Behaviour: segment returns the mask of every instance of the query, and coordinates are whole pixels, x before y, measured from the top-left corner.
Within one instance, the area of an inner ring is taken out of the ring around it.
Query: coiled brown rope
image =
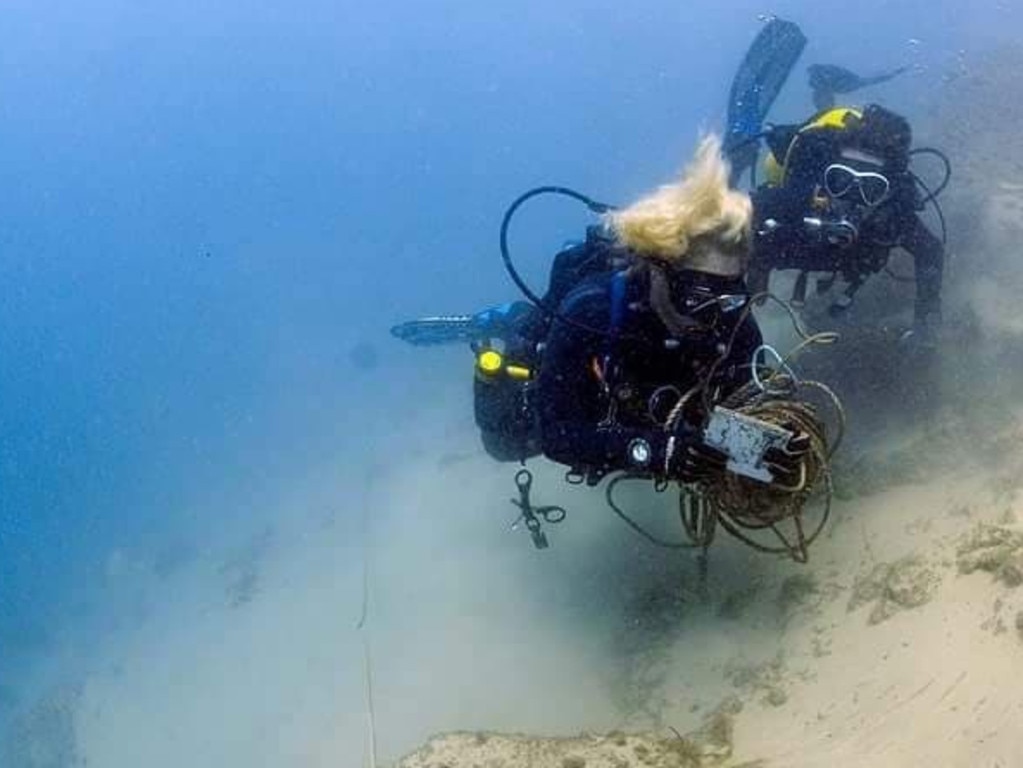
[[[798,562],[806,562],[808,548],[823,530],[829,518],[833,493],[830,459],[841,440],[845,421],[844,411],[838,398],[829,388],[819,382],[801,381],[780,374],[769,378],[772,387],[762,392],[752,385],[742,388],[721,404],[757,419],[808,434],[810,441],[809,449],[802,459],[798,483],[791,487],[762,483],[728,471],[710,481],[679,486],[679,514],[687,540],[670,541],[654,535],[633,520],[615,500],[614,492],[620,482],[637,479],[649,480],[649,476],[626,473],[612,479],[605,491],[608,506],[636,532],[657,546],[674,549],[707,549],[713,542],[719,527],[741,542],[760,552],[788,555]],[[829,439],[827,427],[816,406],[796,396],[802,391],[818,391],[833,408],[836,427],[833,439]],[[815,524],[808,531],[804,518],[806,505],[819,496],[823,508]],[[763,532],[771,533],[770,544],[760,540]]]
[[[806,562],[808,546],[819,536],[829,517],[833,492],[830,459],[841,440],[844,429],[844,411],[836,395],[824,385],[817,382],[800,382],[785,374],[775,374],[768,379],[770,386],[763,391],[751,384],[742,388],[724,401],[721,406],[810,437],[809,449],[799,462],[799,481],[790,487],[777,483],[766,484],[732,473],[726,473],[710,482],[684,487],[683,494],[702,498],[704,502],[700,507],[729,533],[758,551],[788,555],[800,562]],[[835,437],[829,441],[827,428],[818,408],[803,397],[803,390],[814,390],[825,395],[834,410],[837,426]],[[817,493],[823,497],[823,510],[814,528],[808,532],[804,524],[803,512],[806,505]],[[774,546],[751,538],[751,532],[768,530],[779,540]],[[782,523],[791,523],[792,532],[786,536]]]
[[[830,514],[833,489],[830,460],[841,441],[845,427],[845,414],[839,398],[830,388],[820,382],[799,380],[789,373],[787,362],[810,345],[835,342],[837,335],[832,333],[808,334],[787,303],[767,293],[753,299],[771,298],[787,311],[801,342],[781,360],[782,367],[745,385],[718,404],[723,407],[809,437],[810,447],[800,461],[798,482],[791,486],[774,483],[766,484],[728,471],[710,481],[680,486],[679,509],[682,524],[688,538],[687,542],[668,542],[650,534],[626,515],[614,501],[613,492],[618,482],[638,477],[626,474],[611,481],[606,492],[608,504],[629,526],[657,545],[672,548],[708,548],[714,539],[718,526],[740,541],[761,552],[787,555],[800,562],[806,562],[808,548],[824,529]],[[709,409],[711,384],[717,368],[730,353],[738,328],[746,319],[754,302],[750,301],[720,358],[712,365],[700,385],[684,395],[666,420],[665,429],[673,430],[682,416],[683,408],[699,395]],[[804,519],[805,506],[816,496],[822,497],[823,509],[816,524],[808,532]],[[808,399],[814,393],[823,398],[833,412],[835,431],[831,437],[820,409]],[[753,537],[769,530],[776,543],[766,543]],[[792,533],[786,534],[783,526],[791,527]]]

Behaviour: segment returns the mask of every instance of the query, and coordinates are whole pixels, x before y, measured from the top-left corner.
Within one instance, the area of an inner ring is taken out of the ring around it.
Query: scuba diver
[[[911,129],[907,119],[883,107],[871,104],[864,109],[838,107],[816,115],[802,125],[774,125],[767,134],[766,181],[752,192],[755,215],[755,238],[749,278],[754,291],[766,290],[772,269],[799,269],[793,299],[797,304],[805,301],[808,273],[831,273],[817,285],[825,293],[840,275],[846,285],[828,310],[835,316],[848,308],[866,279],[886,267],[892,250],[900,246],[914,259],[916,295],[913,329],[908,333],[924,344],[932,343],[940,321],[944,250],[943,240],[930,231],[921,218],[921,210],[937,193],[920,196],[920,182],[909,166],[913,153]]]
[[[681,181],[661,188],[627,208],[607,214],[609,236],[592,234],[573,260],[599,255],[620,268],[584,279],[561,300],[546,337],[538,378],[537,412],[542,453],[593,483],[614,470],[639,470],[663,479],[691,481],[725,466],[721,453],[704,444],[701,427],[708,414],[702,411],[707,402],[716,402],[750,380],[751,359],[763,340],[751,313],[743,311],[749,298],[743,277],[751,243],[751,206],[747,196],[727,187],[727,166],[716,138],[703,140],[693,163]],[[776,469],[793,472],[792,457],[771,456]],[[709,397],[692,397],[686,409],[685,395],[697,391]],[[798,435],[789,444],[803,445],[807,438]],[[676,408],[683,408],[673,423],[670,417]]]
[[[763,341],[752,312],[744,276],[752,242],[750,197],[729,187],[727,166],[718,138],[704,138],[686,175],[622,210],[605,210],[604,226],[590,227],[585,241],[556,255],[547,294],[534,305],[520,301],[467,318],[440,318],[409,322],[393,329],[394,335],[416,344],[450,341],[459,331],[476,350],[475,415],[486,451],[500,461],[522,461],[540,453],[569,468],[569,476],[593,485],[614,471],[640,472],[656,479],[689,482],[724,471],[728,456],[705,442],[703,430],[713,405],[751,380],[753,355]],[[793,476],[810,438],[794,429],[783,449],[768,450],[763,459],[772,476]]]
[[[915,268],[916,298],[913,327],[904,335],[928,347],[933,343],[941,314],[940,300],[944,263],[944,219],[936,199],[950,180],[949,160],[937,149],[912,147],[912,130],[906,118],[875,104],[862,109],[835,106],[835,97],[888,81],[905,71],[905,66],[873,77],[862,77],[841,66],[814,64],[807,71],[818,113],[799,124],[767,125],[767,114],[807,42],[796,24],[776,18],[762,29],[744,58],[730,93],[726,152],[733,165],[733,183],[749,169],[754,209],[754,245],[748,278],[754,293],[767,290],[771,270],[799,269],[792,303],[804,303],[809,273],[829,273],[816,284],[821,293],[829,291],[840,275],[846,287],[829,309],[835,316],[850,306],[857,291],[869,276],[886,268],[892,251],[900,247],[912,255]],[[945,166],[945,177],[933,192],[910,167],[913,157],[925,154],[936,156]],[[923,223],[920,213],[932,204],[943,228],[940,239]],[[765,183],[757,185],[756,168],[761,140],[767,145]]]

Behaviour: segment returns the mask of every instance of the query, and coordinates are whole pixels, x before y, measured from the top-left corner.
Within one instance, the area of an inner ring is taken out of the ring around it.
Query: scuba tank
[[[474,418],[480,430],[485,450],[497,461],[521,462],[540,453],[539,424],[533,400],[535,381],[535,370],[539,355],[534,351],[530,352],[529,344],[522,344],[518,350],[505,344],[503,349],[488,339],[474,344]]]

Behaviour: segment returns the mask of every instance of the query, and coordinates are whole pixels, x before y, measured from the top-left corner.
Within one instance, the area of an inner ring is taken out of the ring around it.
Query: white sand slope
[[[809,567],[780,563],[754,570],[746,589],[718,581],[713,610],[705,610],[697,627],[680,628],[669,651],[656,651],[667,670],[655,678],[662,725],[655,733],[631,733],[626,748],[617,736],[554,740],[470,734],[439,738],[399,764],[405,768],[483,765],[580,766],[673,765],[848,766],[1013,766],[1023,764],[1023,691],[1017,683],[1023,667],[1023,431],[1012,414],[1005,414],[998,429],[986,432],[986,446],[964,419],[945,413],[940,431],[925,425],[916,437],[891,447],[856,476],[862,488],[882,471],[920,476],[914,484],[898,485],[840,504],[830,534],[816,545]],[[708,717],[692,707],[708,697],[727,696],[729,689],[742,703],[727,750],[693,739],[687,751],[667,726],[690,732]],[[934,466],[913,467],[929,446],[937,449]]]

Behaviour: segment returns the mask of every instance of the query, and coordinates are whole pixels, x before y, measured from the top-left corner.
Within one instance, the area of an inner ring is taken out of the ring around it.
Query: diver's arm
[[[806,258],[805,249],[819,244],[819,234],[806,224],[806,200],[790,187],[775,187],[764,185],[756,190],[751,196],[755,212],[753,265],[760,270],[786,269],[796,267]]]

